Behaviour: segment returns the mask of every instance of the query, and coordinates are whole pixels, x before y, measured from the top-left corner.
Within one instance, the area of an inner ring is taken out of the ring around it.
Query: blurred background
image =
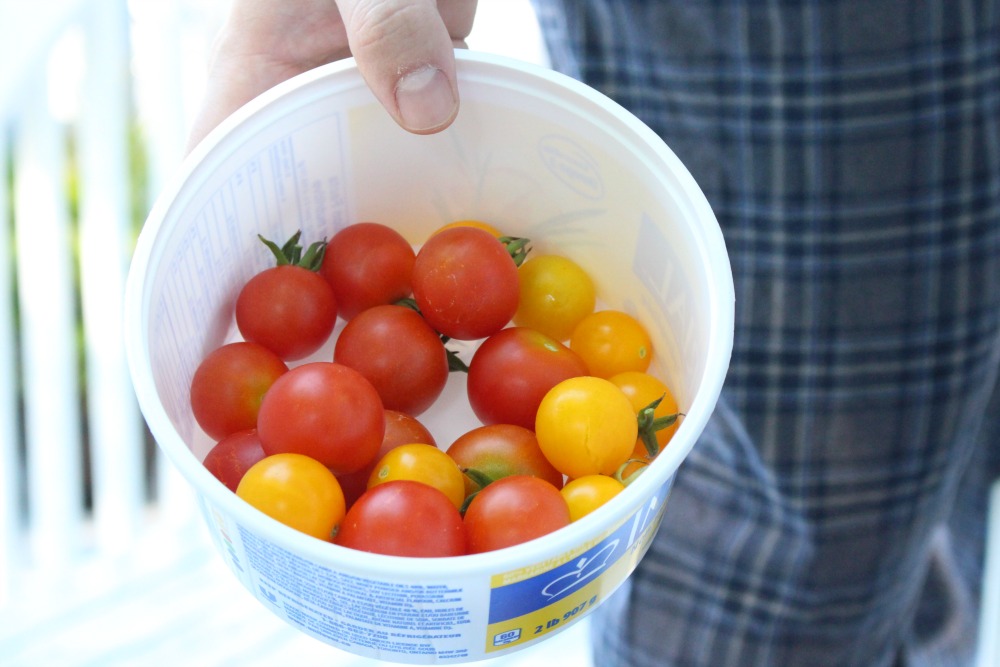
[[[228,7],[228,0],[0,0],[0,666],[297,664],[365,667],[386,664],[346,654],[301,634],[267,611],[231,576],[204,533],[191,492],[156,447],[137,408],[124,357],[121,314],[124,288],[132,249],[150,206],[181,161],[188,127],[201,100],[210,45]],[[545,64],[545,54],[528,0],[481,0],[469,47]],[[586,628],[580,623],[537,649],[482,664],[523,665],[588,664]]]
[[[124,359],[121,318],[122,299],[132,248],[151,204],[179,164],[189,124],[201,100],[210,44],[227,10],[228,0],[0,0],[0,664],[4,667],[100,665],[274,665],[375,667],[388,664],[346,654],[305,636],[272,615],[242,588],[214,551],[195,511],[193,493],[161,456],[138,411]],[[529,0],[481,0],[469,47],[546,65],[547,61]],[[535,648],[480,664],[513,667],[590,664],[586,619]],[[982,633],[980,667],[1000,666],[1000,511],[993,511]]]

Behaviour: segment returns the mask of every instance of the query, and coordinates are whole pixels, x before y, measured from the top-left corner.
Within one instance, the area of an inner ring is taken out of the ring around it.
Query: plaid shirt
[[[1000,393],[997,389],[1000,360],[1000,2],[993,0],[536,0],[554,67],[588,83],[620,102],[656,130],[687,165],[711,202],[726,236],[736,281],[736,335],[731,370],[715,417],[679,473],[655,544],[621,593],[598,610],[595,665],[819,666],[968,665],[975,643],[987,484],[1000,475]]]

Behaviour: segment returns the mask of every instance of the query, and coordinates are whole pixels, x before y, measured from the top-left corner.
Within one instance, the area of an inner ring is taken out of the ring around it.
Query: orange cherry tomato
[[[535,430],[538,443],[544,454],[557,470],[572,478],[598,473],[611,475],[627,460],[633,451],[638,433],[636,414],[624,393],[608,380],[591,376],[569,378],[554,386],[543,398],[537,413]]]
[[[325,541],[331,541],[346,512],[344,496],[336,477],[326,466],[305,455],[293,453],[282,453],[265,457],[249,468],[237,486],[236,492],[238,496],[262,512],[282,523],[299,531]]]
[[[613,477],[605,475],[588,475],[570,481],[560,490],[569,508],[571,521],[575,521],[592,512],[625,489],[624,484]]]
[[[621,389],[628,398],[637,413],[658,399],[662,399],[659,404],[654,410],[654,418],[663,418],[673,415],[677,415],[679,411],[676,399],[670,390],[662,380],[648,373],[633,371],[628,371],[611,377],[610,381]],[[668,443],[675,433],[679,425],[679,420],[670,425],[656,431],[656,438],[661,450]],[[641,439],[637,441],[634,457],[638,458],[647,457],[648,453],[644,444]]]
[[[488,223],[479,220],[467,219],[455,221],[444,225],[435,230],[434,235],[442,231],[456,227],[474,227],[486,231],[495,237],[500,238],[504,236],[502,232],[494,226]]]
[[[592,278],[577,264],[569,258],[556,255],[538,255],[529,257],[519,268],[520,288],[520,302],[514,317],[514,324],[534,329],[562,342],[569,339],[574,329],[583,318],[593,312],[596,304],[596,291]]]
[[[601,310],[584,317],[576,327],[570,338],[570,348],[578,353],[585,361],[592,375],[605,378],[627,371],[646,371],[649,367],[653,353],[652,343],[649,335],[641,323],[629,314],[615,310]]]
[[[393,480],[403,480],[418,481],[433,487],[444,493],[457,509],[463,505],[465,498],[465,477],[458,465],[448,454],[435,446],[424,443],[409,443],[394,448],[385,454],[376,465],[369,478],[368,489]]]

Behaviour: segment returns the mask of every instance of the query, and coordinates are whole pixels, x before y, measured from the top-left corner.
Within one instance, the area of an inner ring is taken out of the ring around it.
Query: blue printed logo
[[[516,628],[516,629],[500,633],[494,636],[493,641],[493,646],[501,646],[513,643],[520,639],[521,635],[521,628]]]
[[[609,543],[604,544],[594,553],[590,552],[576,561],[571,569],[550,582],[542,589],[541,594],[549,600],[559,599],[590,580],[606,569],[617,549],[619,543],[619,539],[614,539]]]

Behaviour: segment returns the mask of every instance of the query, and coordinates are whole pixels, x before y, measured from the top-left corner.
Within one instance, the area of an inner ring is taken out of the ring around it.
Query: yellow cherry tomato
[[[613,477],[605,475],[587,475],[568,482],[560,491],[566,501],[570,511],[571,522],[579,519],[597,509],[619,493],[625,488],[623,484]]]
[[[629,399],[634,409],[637,413],[658,399],[663,398],[654,411],[654,418],[663,418],[677,414],[679,410],[677,402],[673,394],[663,381],[656,377],[647,373],[635,371],[628,371],[611,377],[610,381],[621,389]],[[670,425],[656,431],[656,438],[661,450],[671,440],[679,425],[679,420]],[[648,453],[645,445],[640,438],[637,442],[633,457],[638,458],[648,457]]]
[[[457,508],[461,508],[465,500],[465,477],[458,465],[447,453],[433,445],[422,443],[412,443],[395,447],[384,455],[375,466],[366,485],[369,489],[380,484],[394,480],[408,480],[422,482],[443,492]]]
[[[537,411],[535,428],[537,440],[545,456],[556,469],[572,479],[592,474],[613,474],[630,456],[634,448],[638,430],[636,415],[629,400],[620,389],[608,380],[591,376],[581,376],[565,380],[555,385],[543,398]]]
[[[653,356],[652,343],[648,333],[641,323],[629,314],[615,310],[600,310],[584,317],[571,334],[569,346],[583,358],[591,374],[598,377],[609,378],[616,374],[628,371],[647,371]]]
[[[325,541],[332,541],[335,531],[345,515],[345,499],[341,488],[335,476],[326,466],[307,456],[294,453],[281,453],[266,457],[249,468],[238,484],[236,494],[251,505],[276,520],[299,531]]]
[[[492,225],[482,221],[468,219],[470,220],[459,220],[446,224],[435,230],[434,234],[438,233],[446,229],[457,227],[473,227],[481,229],[488,232],[492,235],[497,238],[505,236],[501,231]]]
[[[568,340],[578,322],[594,311],[596,300],[595,287],[589,275],[574,261],[558,255],[538,255],[530,257],[519,267],[520,297],[519,305],[513,319],[515,324],[537,330],[561,341]]]

